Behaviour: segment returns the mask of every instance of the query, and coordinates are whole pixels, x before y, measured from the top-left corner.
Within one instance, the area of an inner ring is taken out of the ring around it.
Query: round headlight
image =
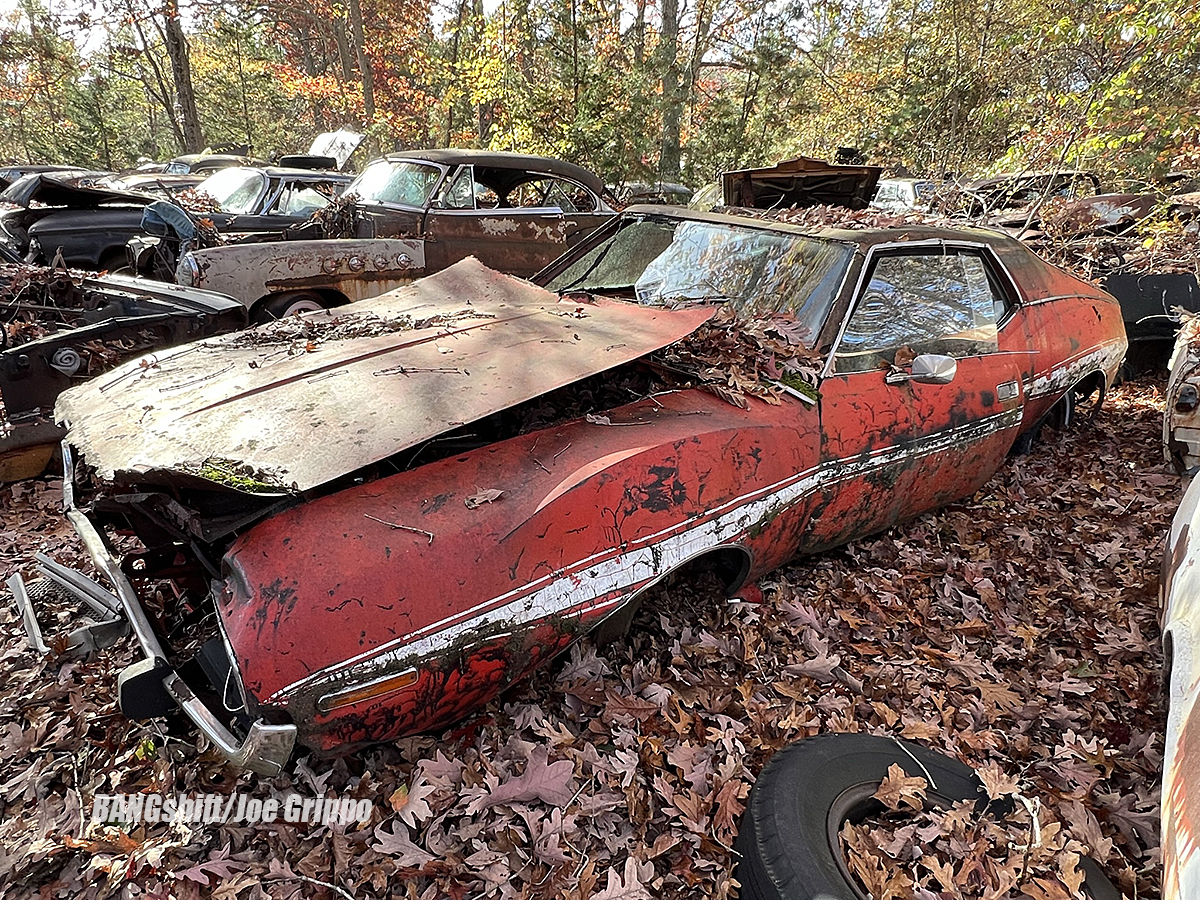
[[[200,282],[200,268],[194,254],[190,251],[183,254],[177,266],[176,275],[176,283],[188,286],[197,286]]]

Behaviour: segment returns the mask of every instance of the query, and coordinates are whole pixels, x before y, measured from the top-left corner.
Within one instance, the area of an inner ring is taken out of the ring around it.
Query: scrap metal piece
[[[99,652],[112,646],[130,632],[128,622],[123,619],[111,619],[99,622],[88,622],[84,625],[71,631],[67,640],[67,647],[60,656],[66,658],[88,660],[94,659]]]
[[[59,563],[42,553],[36,553],[35,558],[38,570],[45,576],[84,602],[100,615],[108,620],[122,617],[119,598],[92,579],[85,575]]]
[[[43,655],[47,654],[51,651],[44,641],[22,578],[19,573],[15,573],[6,582],[11,592],[21,616],[26,633],[28,646]]]

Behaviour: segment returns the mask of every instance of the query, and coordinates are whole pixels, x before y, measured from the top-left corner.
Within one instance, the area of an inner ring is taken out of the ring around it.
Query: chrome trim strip
[[[1015,408],[902,445],[881,448],[870,454],[824,462],[772,485],[758,489],[641,539],[637,546],[619,552],[610,548],[541,578],[312,673],[270,694],[265,703],[287,703],[288,695],[297,689],[328,690],[326,684],[361,666],[361,678],[377,677],[373,672],[408,665],[420,668],[425,657],[436,653],[468,630],[502,622],[520,625],[547,614],[570,618],[620,602],[625,598],[603,599],[657,575],[704,550],[736,545],[756,522],[801,501],[810,491],[847,480],[900,461],[926,457],[961,442],[968,442],[1021,426],[1022,407]],[[577,600],[579,578],[588,578],[592,600]]]
[[[19,573],[14,573],[6,582],[11,592],[21,616],[26,633],[28,646],[44,656],[50,652],[44,641],[22,578]]]

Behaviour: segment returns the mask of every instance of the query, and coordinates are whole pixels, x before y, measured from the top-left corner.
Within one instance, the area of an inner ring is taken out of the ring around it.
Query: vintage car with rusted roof
[[[294,313],[331,307],[374,296],[442,269],[470,255],[504,273],[528,278],[614,216],[607,190],[599,177],[579,166],[556,159],[514,153],[458,149],[433,149],[392,154],[369,163],[344,194],[354,202],[340,222],[317,221],[282,243],[241,243],[182,254],[175,275],[176,282],[230,295],[246,304],[254,321],[267,321]]]
[[[137,360],[60,396],[56,414],[70,429],[64,445],[66,510],[107,586],[43,561],[46,577],[130,626],[146,657],[120,675],[120,706],[131,718],[160,717],[179,707],[234,763],[268,773],[282,768],[296,744],[331,753],[451,724],[591,631],[618,637],[654,584],[690,565],[709,564],[730,594],[751,599],[755,580],[787,560],[858,538],[977,491],[1045,422],[1068,423],[1082,397],[1101,401],[1127,349],[1120,312],[1111,296],[1042,262],[1020,243],[997,232],[922,227],[839,229],[642,205],[628,209],[528,283],[469,259],[380,297],[188,345],[144,363]],[[10,584],[33,634],[39,625],[22,581]],[[141,543],[117,556],[105,534],[131,530]]]

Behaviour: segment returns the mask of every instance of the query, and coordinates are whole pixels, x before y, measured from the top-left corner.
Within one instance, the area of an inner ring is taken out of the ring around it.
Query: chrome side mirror
[[[957,373],[957,362],[953,357],[937,354],[921,354],[916,356],[907,372],[902,370],[890,373],[885,377],[885,381],[890,384],[912,382],[921,384],[944,385],[952,382]]]

